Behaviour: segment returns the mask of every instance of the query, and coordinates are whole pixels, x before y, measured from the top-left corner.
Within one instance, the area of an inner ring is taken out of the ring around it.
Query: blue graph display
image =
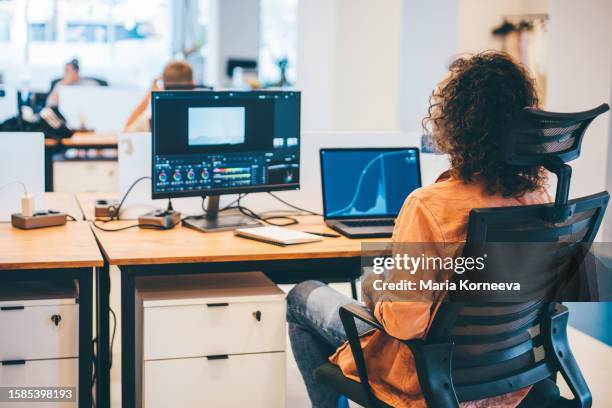
[[[378,150],[330,150],[324,152],[322,156],[322,162],[326,187],[324,193],[326,216],[330,217],[355,216],[396,216],[406,198],[412,191],[420,186],[418,163],[415,151],[409,150],[384,151]]]

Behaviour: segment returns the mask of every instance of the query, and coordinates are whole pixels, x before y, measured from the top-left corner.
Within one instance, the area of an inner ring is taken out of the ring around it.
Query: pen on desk
[[[318,232],[314,232],[304,231],[304,232],[309,234],[316,235],[324,237],[333,238],[337,238],[341,236],[338,234],[326,233]]]

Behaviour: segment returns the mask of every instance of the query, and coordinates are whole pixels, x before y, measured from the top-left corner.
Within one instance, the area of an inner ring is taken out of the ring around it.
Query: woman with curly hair
[[[500,136],[512,115],[526,107],[538,107],[538,99],[534,82],[525,68],[503,52],[489,51],[468,57],[459,57],[451,65],[449,71],[432,95],[428,114],[423,125],[430,127],[437,145],[450,159],[450,169],[441,175],[434,184],[415,190],[406,200],[396,221],[393,242],[461,243],[466,239],[469,212],[474,208],[529,205],[550,202],[551,198],[544,188],[546,177],[542,167],[521,167],[506,165],[500,158]],[[394,302],[386,298],[375,301],[365,285],[364,297],[368,306],[389,335],[357,322],[372,389],[377,398],[393,407],[426,407],[416,373],[413,355],[408,347],[396,339],[416,339],[425,337],[440,301]],[[338,314],[338,307],[355,301],[318,282],[308,281],[298,285],[287,295],[289,332],[293,352],[307,388],[313,407],[337,407],[347,403],[337,393],[316,383],[313,374],[314,369],[328,360],[340,367],[345,376],[360,381]],[[461,407],[516,407],[529,392],[527,388],[500,396],[462,403]]]

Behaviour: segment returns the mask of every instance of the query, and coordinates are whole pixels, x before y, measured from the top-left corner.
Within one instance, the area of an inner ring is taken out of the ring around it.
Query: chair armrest
[[[364,356],[356,326],[355,319],[359,319],[373,327],[384,331],[384,327],[376,320],[369,310],[358,304],[348,304],[339,308],[339,313],[356,366],[362,386],[370,407],[375,407],[379,406],[377,398],[374,395],[369,382]]]
[[[347,313],[360,320],[379,330],[384,331],[384,327],[374,316],[370,310],[363,306],[359,304],[355,303],[351,303],[340,307],[340,314]]]
[[[421,387],[425,391],[424,395],[429,405],[434,406],[459,407],[451,379],[451,358],[454,345],[450,343],[429,343],[421,339],[403,340],[395,338],[410,347],[415,359],[417,374]],[[383,326],[368,309],[358,304],[349,304],[340,307],[339,314],[355,361],[361,384],[368,399],[369,406],[374,407],[378,406],[378,401],[373,394],[369,381],[364,356],[355,322],[356,318],[376,329],[386,333]]]
[[[340,314],[347,314],[366,323],[374,328],[379,330],[412,348],[422,346],[428,343],[423,340],[418,339],[402,340],[388,334],[385,330],[383,325],[377,320],[369,309],[359,304],[353,303],[340,307]]]
[[[384,327],[376,318],[368,308],[357,303],[351,303],[344,306],[340,306],[340,314],[347,314],[366,323],[374,328],[384,332],[387,336],[392,337],[398,341],[400,341],[411,348],[416,347],[423,347],[423,346],[431,343],[424,340],[418,339],[403,340],[393,336],[386,332]]]

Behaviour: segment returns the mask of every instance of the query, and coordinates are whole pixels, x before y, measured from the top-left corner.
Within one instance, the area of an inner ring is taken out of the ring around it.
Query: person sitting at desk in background
[[[193,74],[191,66],[186,61],[170,61],[164,68],[161,79],[163,83],[162,87],[158,86],[158,82],[160,78],[155,78],[151,87],[151,91],[145,96],[129,117],[124,128],[124,132],[150,132],[151,128],[150,121],[151,117],[150,106],[151,92],[160,90],[177,88],[186,89],[190,87],[195,87],[195,83],[193,79]]]
[[[513,114],[525,107],[538,107],[538,98],[534,82],[525,67],[513,61],[507,53],[488,51],[469,57],[459,57],[450,66],[450,71],[434,91],[424,124],[431,124],[434,138],[440,150],[450,156],[450,170],[442,174],[434,184],[416,190],[408,196],[396,221],[393,236],[393,242],[411,242],[456,243],[465,242],[469,212],[474,208],[529,205],[550,202],[551,198],[545,190],[546,174],[542,167],[513,167],[502,162],[498,154],[501,132]],[[292,350],[306,385],[312,405],[317,408],[347,406],[346,400],[332,390],[315,382],[314,370],[328,360],[340,367],[344,375],[359,382],[358,372],[338,314],[339,307],[355,301],[317,281],[306,281],[293,288],[287,296],[287,317]],[[375,330],[361,321],[356,321],[372,389],[377,398],[394,407],[426,407],[416,372],[414,358],[408,346],[382,332]],[[391,293],[381,294],[384,300],[375,302],[371,285],[364,285],[364,302],[391,336],[401,339],[417,339],[425,337],[440,301],[391,301]],[[516,407],[529,391],[528,387],[502,396],[460,404],[463,407]]]
[[[46,106],[50,107],[54,107],[58,106],[59,100],[59,90],[60,86],[76,85],[91,86],[100,86],[102,81],[89,78],[82,78],[80,75],[80,68],[78,59],[73,59],[65,64],[64,76],[61,79],[52,81],[52,84],[46,102]]]

